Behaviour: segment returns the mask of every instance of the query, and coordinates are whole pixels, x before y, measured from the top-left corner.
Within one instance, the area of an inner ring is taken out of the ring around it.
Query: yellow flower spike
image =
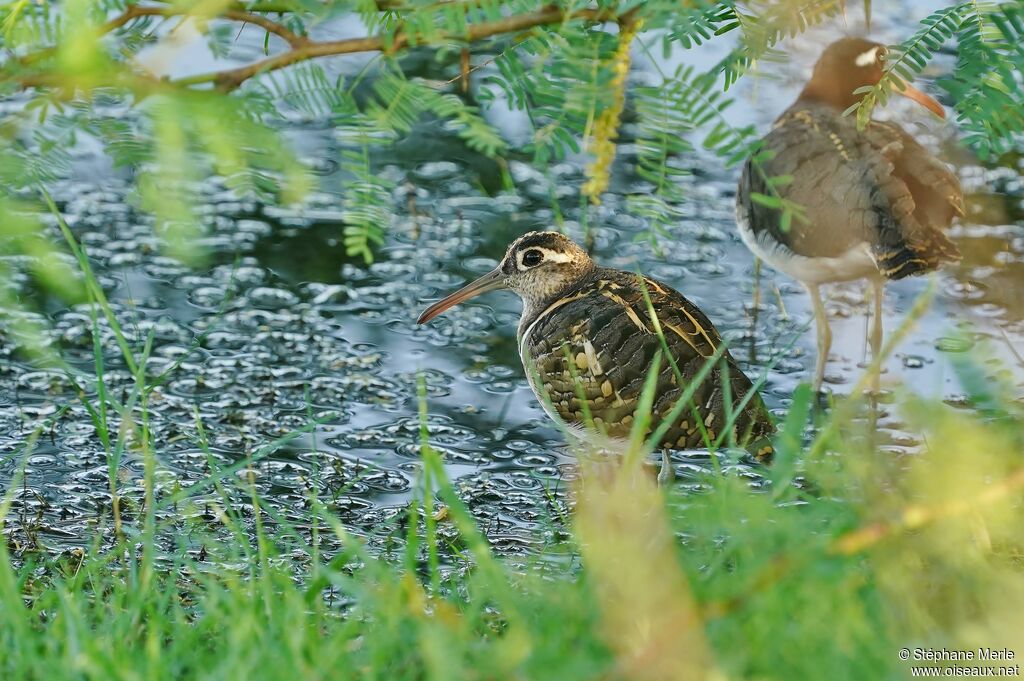
[[[594,156],[594,160],[586,169],[587,180],[581,188],[582,195],[589,197],[593,205],[600,205],[600,195],[608,188],[611,166],[615,156],[616,147],[614,141],[618,136],[621,115],[625,101],[625,86],[631,63],[630,45],[643,24],[642,18],[620,25],[619,46],[611,59],[614,76],[610,84],[615,93],[612,105],[605,109],[595,121],[588,149]]]

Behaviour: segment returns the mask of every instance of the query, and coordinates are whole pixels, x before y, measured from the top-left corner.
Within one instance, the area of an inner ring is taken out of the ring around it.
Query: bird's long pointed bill
[[[495,269],[427,308],[420,316],[418,320],[418,324],[424,324],[448,309],[458,304],[489,291],[505,288],[504,273],[499,269]]]
[[[896,92],[901,95],[908,98],[931,111],[941,118],[946,118],[945,112],[941,104],[936,100],[922,91],[908,84],[904,84],[904,90],[897,89]]]

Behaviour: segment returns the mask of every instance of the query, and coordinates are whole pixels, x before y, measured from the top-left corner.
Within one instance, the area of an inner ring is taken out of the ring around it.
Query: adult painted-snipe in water
[[[856,117],[842,115],[864,95],[854,93],[859,87],[876,85],[882,77],[887,47],[861,38],[844,38],[828,46],[816,64],[811,78],[795,102],[776,121],[762,145],[772,156],[759,162],[749,159],[743,170],[737,196],[737,220],[742,240],[759,258],[803,283],[811,296],[816,320],[818,354],[813,387],[820,390],[831,342],[831,333],[819,288],[824,283],[866,278],[873,288],[874,308],[870,345],[875,359],[881,350],[883,282],[924,273],[959,258],[959,251],[943,232],[956,216],[964,214],[961,188],[955,175],[898,125],[872,120],[864,130],[857,129]],[[794,219],[785,227],[781,211],[769,201],[756,201],[755,194],[789,200],[804,207],[806,220]],[[900,93],[944,118],[942,106],[928,95],[907,85]],[[769,178],[786,176],[788,181],[769,186]]]
[[[710,370],[660,440],[663,466],[659,481],[670,476],[667,450],[702,447],[705,433],[713,442],[727,427],[737,444],[747,445],[762,459],[772,451],[764,440],[775,429],[761,398],[727,351],[718,351],[723,339],[703,313],[679,293],[663,283],[623,271],[598,267],[582,248],[558,232],[530,232],[512,243],[498,267],[426,309],[417,321],[424,324],[450,307],[488,291],[511,288],[524,301],[518,331],[520,354],[531,386],[551,418],[565,425],[567,430],[599,447],[619,446],[629,436],[648,371],[666,346],[672,361],[660,361],[649,433],[655,432],[670,416],[676,403],[707,361],[720,352],[716,366]],[[729,424],[729,413],[739,415]]]

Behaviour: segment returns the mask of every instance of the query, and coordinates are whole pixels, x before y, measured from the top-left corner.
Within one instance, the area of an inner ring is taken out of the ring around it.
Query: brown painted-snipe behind
[[[874,311],[870,342],[874,358],[881,352],[883,286],[885,281],[925,273],[959,259],[959,251],[944,233],[955,217],[965,214],[960,184],[951,170],[898,125],[872,120],[862,131],[857,128],[856,116],[843,114],[863,96],[857,89],[877,84],[883,76],[887,47],[861,38],[844,38],[828,46],[814,67],[813,75],[795,102],[776,121],[762,143],[770,158],[746,162],[737,193],[736,217],[742,239],[756,256],[803,283],[812,298],[816,320],[818,353],[814,381],[815,390],[820,390],[831,342],[831,334],[820,291],[820,284],[866,278],[873,287]],[[927,94],[908,85],[896,91],[944,118],[943,107]],[[806,219],[783,220],[783,211],[771,199],[783,199],[801,205]],[[871,378],[877,390],[878,374]],[[770,185],[770,178],[783,178]]]

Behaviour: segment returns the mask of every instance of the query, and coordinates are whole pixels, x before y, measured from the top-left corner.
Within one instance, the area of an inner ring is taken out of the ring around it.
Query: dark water
[[[678,162],[691,170],[681,217],[656,255],[646,240],[647,226],[625,210],[625,195],[639,187],[631,175],[627,125],[612,191],[598,208],[581,211],[578,190],[583,178],[580,158],[541,169],[513,160],[508,168],[516,189],[503,191],[499,169],[429,122],[379,160],[380,172],[394,182],[395,220],[373,266],[346,258],[341,243],[343,224],[332,166],[343,144],[322,122],[296,122],[288,133],[322,175],[323,189],[300,208],[283,208],[236,196],[212,178],[200,187],[208,265],[191,269],[164,255],[149,218],[133,209],[129,184],[88,147],[76,152],[76,174],[52,188],[66,219],[84,246],[124,329],[137,348],[151,332],[156,340],[146,370],[153,376],[171,370],[147,406],[157,455],[159,499],[255,454],[252,480],[268,510],[308,531],[307,507],[314,495],[379,550],[387,551],[402,533],[394,520],[410,500],[419,469],[418,374],[427,384],[431,443],[441,452],[451,477],[498,551],[528,553],[557,535],[572,459],[558,431],[546,419],[525,382],[514,343],[519,304],[512,293],[497,293],[451,310],[425,328],[414,324],[424,305],[494,266],[510,240],[530,229],[563,229],[576,239],[591,239],[599,263],[647,273],[679,289],[709,315],[752,376],[771,368],[763,394],[779,415],[815,360],[810,310],[803,289],[782,275],[764,270],[755,325],[753,261],[735,233],[732,210],[736,171],[699,152]],[[954,230],[965,260],[935,277],[936,302],[885,366],[884,386],[960,402],[962,391],[949,358],[969,349],[990,360],[983,366],[1024,390],[1024,227],[1019,166],[982,167],[966,153],[944,151],[957,166],[971,197],[969,218]],[[16,552],[84,545],[100,527],[109,540],[111,521],[107,458],[76,388],[63,371],[34,369],[16,348],[18,340],[7,323],[0,333],[0,486],[8,487],[27,437],[62,407],[68,410],[38,439],[5,529]],[[26,273],[28,262],[9,260],[18,275],[6,285],[39,305],[50,328],[45,337],[68,360],[88,401],[96,396],[90,311],[38,295]],[[865,359],[865,293],[858,284],[833,287],[828,303],[835,339],[827,380],[837,394],[850,391]],[[220,532],[216,509],[226,502],[252,527],[245,473],[229,475],[224,498],[211,488],[182,504],[160,508],[159,518],[176,532],[165,537],[168,550],[199,549],[190,532]],[[752,80],[741,88],[737,124],[750,119],[764,129],[789,101],[806,68],[774,66],[781,79]],[[108,324],[100,321],[107,387],[115,396],[130,393],[132,382]],[[139,451],[128,451],[117,475],[128,521],[138,513],[143,465]],[[893,330],[929,281],[916,279],[889,286],[885,311]],[[879,425],[893,452],[912,450],[920,442],[892,412]],[[938,126],[915,113],[913,120],[933,149],[954,150],[955,128]],[[678,458],[682,485],[692,485],[707,456]],[[819,30],[797,57],[808,62],[838,29]],[[314,421],[320,424],[264,456],[268,443]],[[487,115],[512,137],[517,119],[495,107]],[[882,15],[879,30],[902,36],[906,29]],[[653,66],[638,56],[637,79],[651,77]],[[212,458],[200,447],[197,423],[201,421]]]

